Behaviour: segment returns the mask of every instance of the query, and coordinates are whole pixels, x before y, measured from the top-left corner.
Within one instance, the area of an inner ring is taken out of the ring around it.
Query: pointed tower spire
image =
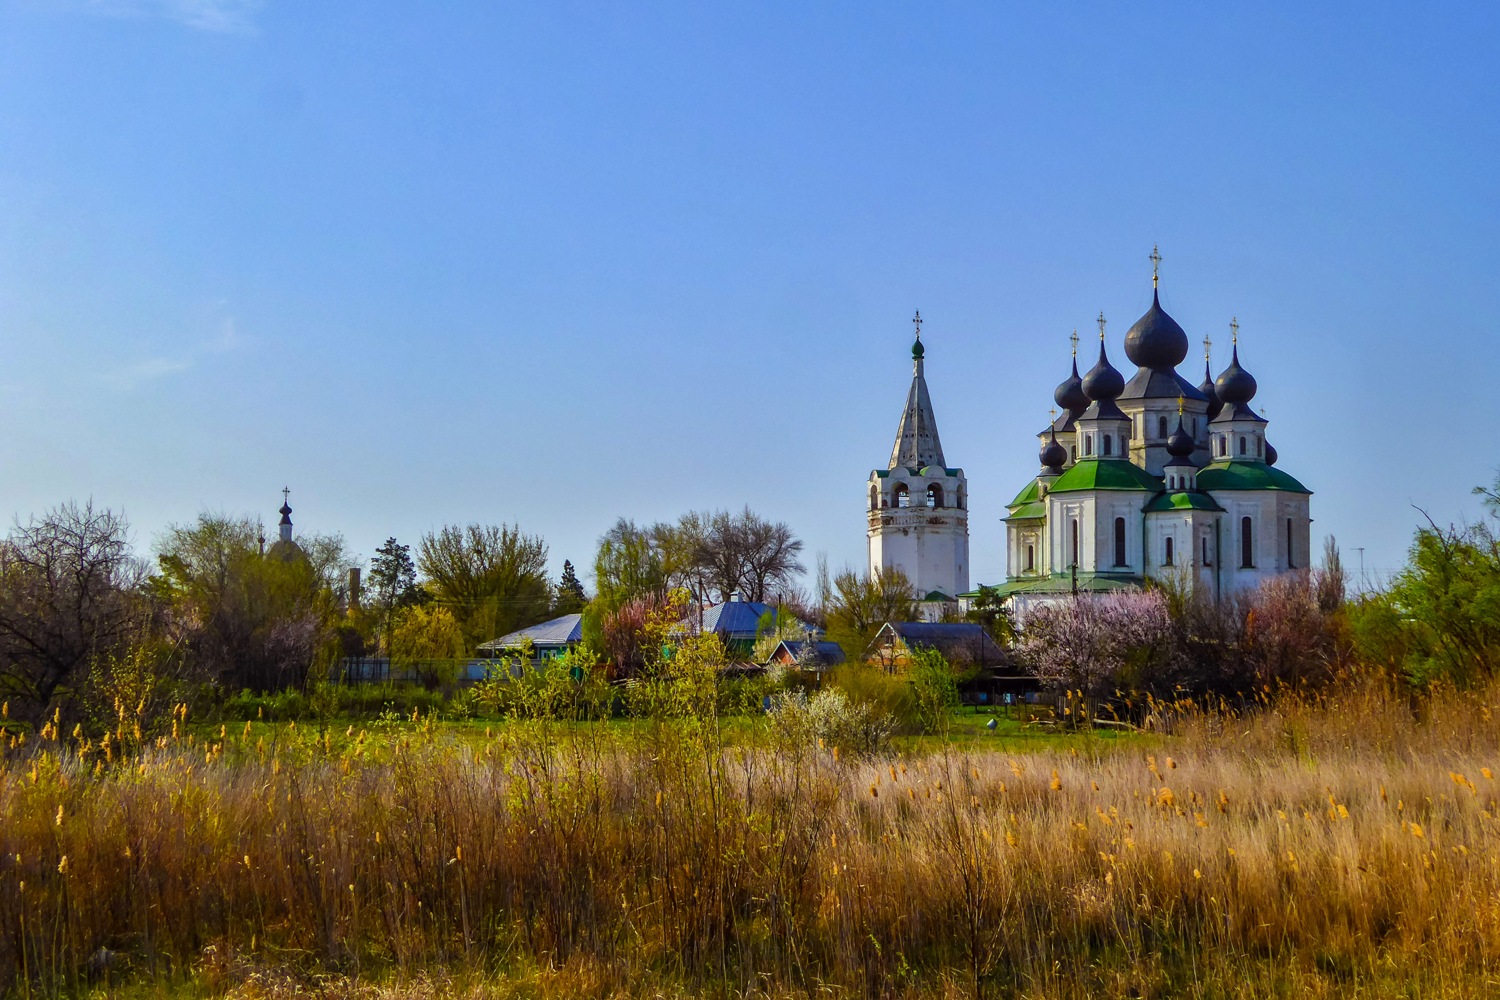
[[[918,311],[913,320],[916,331],[916,338],[912,348],[913,366],[913,378],[905,408],[900,421],[889,465],[890,470],[900,467],[919,469],[931,466],[944,467],[945,462],[930,398],[925,381],[924,368],[925,350],[920,338],[922,320]]]

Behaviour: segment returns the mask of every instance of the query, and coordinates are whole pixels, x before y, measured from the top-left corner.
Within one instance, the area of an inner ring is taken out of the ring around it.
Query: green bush
[[[907,678],[886,672],[883,668],[866,664],[850,663],[839,667],[828,675],[825,686],[842,692],[851,702],[872,707],[891,719],[900,733],[913,734],[922,731],[922,723],[917,700]]]

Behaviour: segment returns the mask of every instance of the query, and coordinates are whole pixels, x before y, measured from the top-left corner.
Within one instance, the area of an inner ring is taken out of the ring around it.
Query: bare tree
[[[84,504],[66,503],[23,525],[17,522],[9,538],[0,544],[0,683],[6,696],[26,701],[40,713],[62,688],[79,683],[90,665],[101,657],[123,653],[150,624],[150,603],[143,591],[144,566],[132,555],[125,518],[107,509],[96,509],[91,501]]]

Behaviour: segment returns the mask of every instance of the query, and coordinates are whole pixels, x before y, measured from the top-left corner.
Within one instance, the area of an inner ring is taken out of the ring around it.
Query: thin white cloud
[[[152,18],[169,20],[197,30],[222,33],[247,33],[255,30],[257,16],[264,4],[264,0],[82,0],[67,6],[72,9],[101,16],[124,18]]]
[[[188,360],[167,358],[155,358],[132,364],[103,375],[105,381],[123,389],[132,389],[156,380],[185,372],[192,367],[192,362]]]

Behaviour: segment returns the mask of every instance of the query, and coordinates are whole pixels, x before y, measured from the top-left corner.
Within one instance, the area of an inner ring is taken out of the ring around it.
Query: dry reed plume
[[[288,992],[257,969],[333,975],[328,996],[398,995],[369,981],[405,981],[416,996],[623,995],[649,991],[781,995],[822,986],[865,996],[927,992],[1039,996],[1266,995],[1469,995],[1490,988],[1500,951],[1500,736],[1486,704],[1493,693],[1439,693],[1419,704],[1374,681],[1312,704],[1286,696],[1250,717],[1190,717],[1150,752],[950,755],[855,764],[813,747],[723,748],[708,727],[665,723],[637,742],[589,732],[560,740],[556,725],[512,725],[477,751],[413,733],[388,765],[368,762],[360,740],[295,758],[227,732],[204,743],[183,733],[128,759],[62,737],[10,748],[0,769],[0,988],[74,989],[98,980],[196,981],[250,998]]]

